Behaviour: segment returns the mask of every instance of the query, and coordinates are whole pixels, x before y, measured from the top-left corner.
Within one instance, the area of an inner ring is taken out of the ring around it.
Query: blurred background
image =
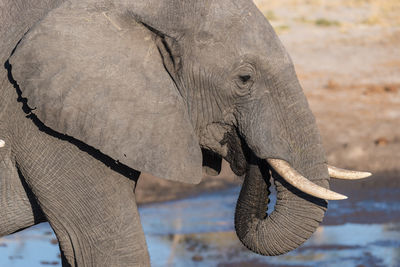
[[[262,257],[250,252],[241,245],[234,232],[233,221],[234,209],[242,180],[234,175],[226,164],[218,177],[204,177],[203,182],[196,186],[170,182],[144,174],[139,181],[137,188],[137,198],[153,266],[372,266],[400,266],[400,0],[254,0],[257,5],[273,26],[293,59],[298,76],[320,128],[329,163],[336,166],[373,172],[374,176],[363,181],[332,181],[331,188],[350,197],[344,201],[331,201],[324,221],[312,238],[297,250],[278,257]],[[0,238],[0,266],[60,266],[58,243],[48,224],[42,224],[7,237]]]

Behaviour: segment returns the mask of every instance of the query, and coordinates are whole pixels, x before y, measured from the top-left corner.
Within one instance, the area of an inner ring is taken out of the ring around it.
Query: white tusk
[[[365,172],[355,171],[338,168],[333,166],[327,165],[330,177],[334,178],[350,180],[357,179],[362,179],[368,177],[372,175],[370,172]]]
[[[267,161],[282,178],[287,182],[296,188],[308,194],[322,199],[331,200],[340,200],[347,199],[347,196],[334,192],[330,190],[317,185],[306,178],[299,173],[291,167],[289,163],[283,160],[277,159],[267,159]]]
[[[4,147],[5,145],[5,141],[0,139],[0,148]]]

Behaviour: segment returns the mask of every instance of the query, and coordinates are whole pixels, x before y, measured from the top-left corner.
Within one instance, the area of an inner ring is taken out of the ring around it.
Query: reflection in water
[[[355,266],[359,265],[372,266],[400,266],[400,224],[398,220],[393,221],[391,214],[400,208],[399,201],[395,202],[391,199],[390,203],[381,202],[373,203],[369,200],[358,202],[354,204],[345,201],[339,202],[331,202],[327,216],[328,223],[334,217],[336,222],[340,222],[342,217],[346,221],[354,221],[352,215],[364,210],[364,216],[375,216],[379,213],[379,218],[376,222],[369,220],[372,224],[351,223],[336,225],[326,225],[319,228],[310,240],[297,250],[278,257],[263,257],[250,252],[240,244],[233,230],[233,219],[235,203],[239,192],[239,188],[232,188],[220,192],[205,194],[191,198],[163,203],[145,205],[140,207],[140,213],[145,232],[153,266],[286,266]],[[48,224],[42,224],[8,237],[0,238],[0,266],[60,266],[58,246],[52,243],[54,236],[50,231]],[[386,222],[382,223],[382,217]]]
[[[55,237],[51,229],[47,223],[43,223],[12,235],[0,238],[0,266],[8,267],[47,266],[61,266],[60,259],[58,258],[59,250],[58,245],[53,242]]]

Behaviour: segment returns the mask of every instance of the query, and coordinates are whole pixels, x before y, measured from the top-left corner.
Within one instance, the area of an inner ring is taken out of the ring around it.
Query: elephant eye
[[[237,88],[235,91],[235,93],[239,96],[244,96],[249,94],[250,93],[250,89],[252,86],[254,81],[253,80],[251,75],[247,74],[241,74],[237,76],[236,80]]]
[[[251,79],[251,76],[249,75],[240,75],[239,78],[242,82],[243,83],[245,84],[246,83]]]
[[[256,75],[256,70],[254,64],[253,64],[246,62],[245,63],[241,62],[239,66],[234,70],[232,78],[236,85],[234,91],[234,93],[238,96],[243,96],[248,95],[251,93],[251,89],[255,81]]]

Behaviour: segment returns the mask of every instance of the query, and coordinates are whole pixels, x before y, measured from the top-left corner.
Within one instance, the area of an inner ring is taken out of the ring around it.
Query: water
[[[358,201],[331,201],[328,210],[324,225],[320,226],[314,235],[302,247],[285,255],[274,257],[265,257],[257,255],[244,248],[238,240],[233,230],[233,219],[235,203],[240,189],[236,187],[213,193],[207,193],[191,198],[168,202],[144,205],[139,208],[153,266],[293,266],[391,266],[395,267],[400,266],[400,221],[398,217],[400,209],[400,197],[384,198],[389,194],[399,196],[396,189],[388,189],[374,190],[374,197],[366,197]],[[0,266],[60,266],[59,251],[52,232],[48,224],[41,224],[10,236],[0,238]]]
[[[0,238],[0,267],[16,267],[39,266],[43,267],[47,264],[56,264],[53,266],[61,266],[58,256],[59,252],[58,244],[54,244],[56,240],[53,231],[47,223],[43,223],[15,234]]]

